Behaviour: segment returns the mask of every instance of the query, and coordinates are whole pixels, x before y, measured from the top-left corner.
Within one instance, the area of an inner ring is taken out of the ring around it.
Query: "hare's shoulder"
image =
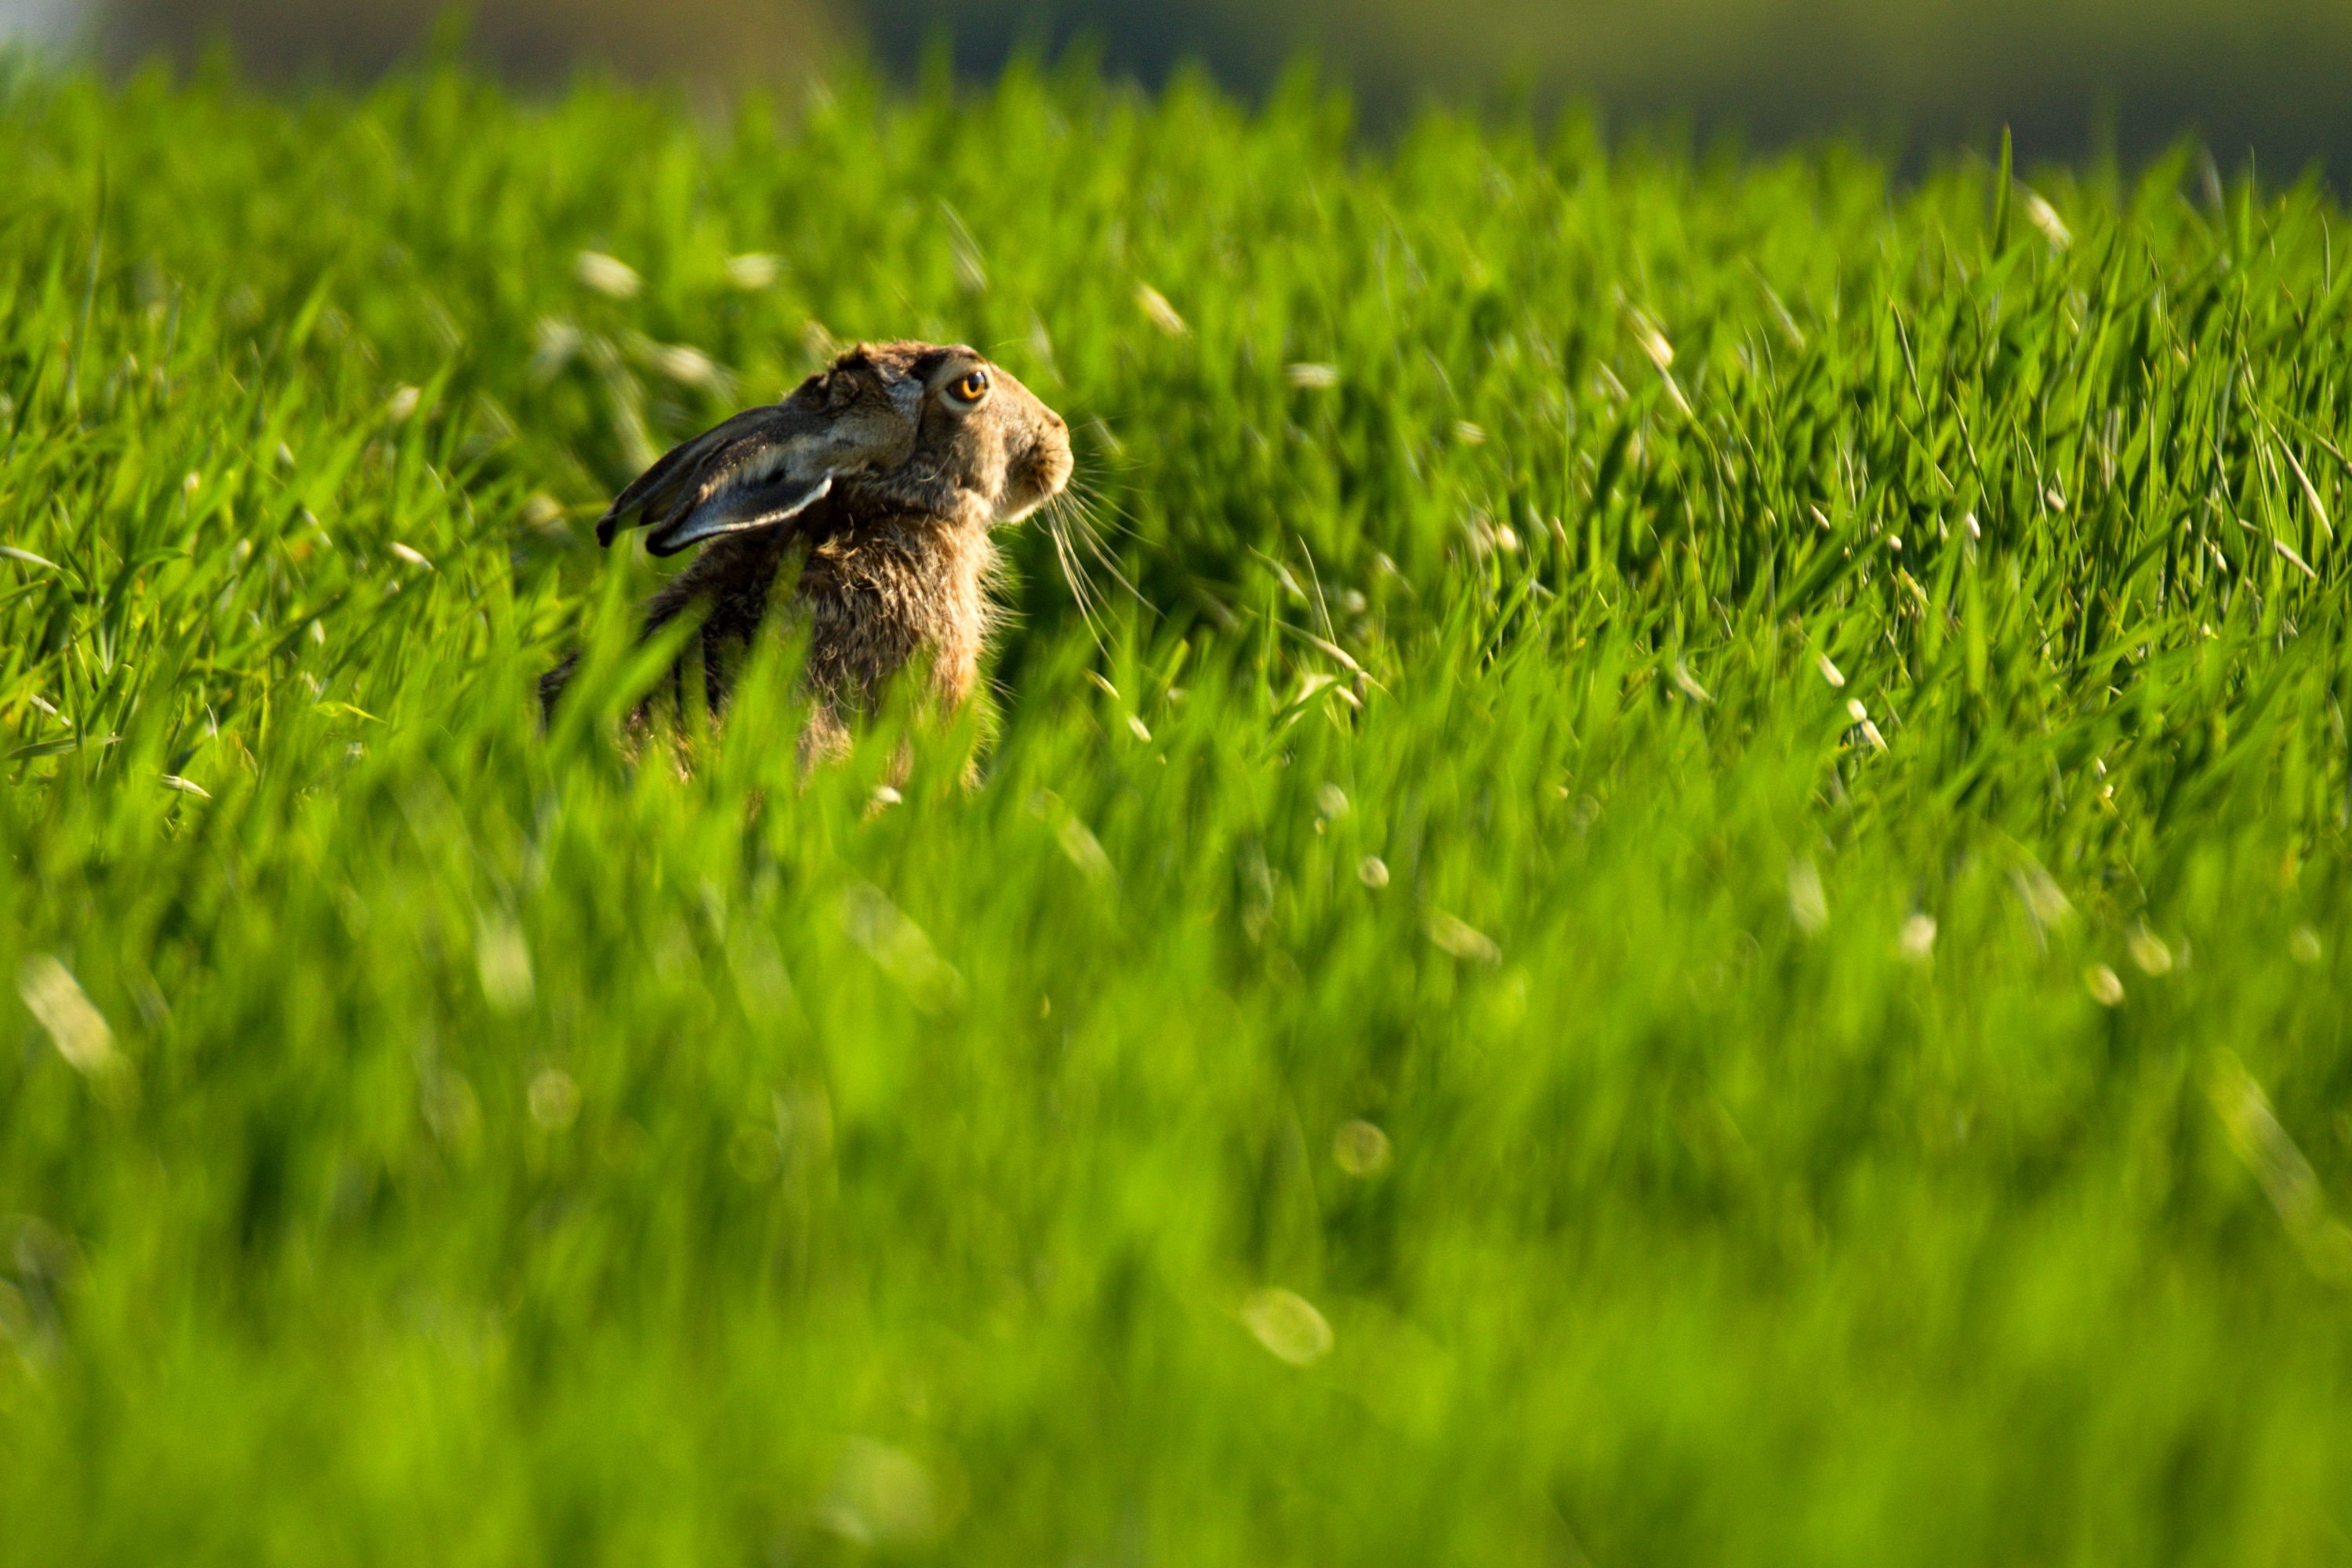
[[[785,563],[802,542],[791,530],[768,530],[715,539],[653,595],[646,608],[646,627],[650,631],[691,608],[706,616],[706,631],[719,635],[748,635],[766,612]]]

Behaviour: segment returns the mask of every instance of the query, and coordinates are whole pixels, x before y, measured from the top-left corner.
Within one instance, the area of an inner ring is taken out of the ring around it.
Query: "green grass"
[[[992,90],[708,111],[596,88],[533,106],[459,75],[414,74],[362,99],[18,77],[0,104],[0,960],[23,994],[0,1037],[0,1560],[28,1563],[2315,1563],[2352,1562],[2352,864],[2347,850],[2352,318],[2324,191],[2213,187],[2187,153],[2145,173],[2031,171],[2031,193],[1966,156],[1912,185],[1850,150],[1747,161],[1436,118],[1377,146],[1304,89],[1253,117],[1194,87],[1155,100],[1021,72]],[[953,743],[925,742],[902,805],[869,813],[893,741],[798,786],[788,658],[768,658],[691,777],[619,744],[644,559],[594,550],[585,525],[645,451],[798,378],[825,333],[973,341],[1071,416],[1084,475],[1139,589],[1090,637],[1041,534],[1017,533],[999,737],[968,793]],[[581,700],[541,735],[532,680],[584,637]],[[580,252],[618,257],[644,281],[625,300],[583,284]]]

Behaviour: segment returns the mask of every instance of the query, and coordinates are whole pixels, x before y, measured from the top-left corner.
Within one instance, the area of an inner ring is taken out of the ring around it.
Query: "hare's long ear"
[[[789,521],[829,492],[835,475],[873,460],[876,434],[816,410],[784,404],[748,411],[676,447],[624,490],[597,525],[598,542],[608,546],[617,531],[642,521],[654,529],[646,547],[655,555],[668,555],[719,535],[772,526]]]

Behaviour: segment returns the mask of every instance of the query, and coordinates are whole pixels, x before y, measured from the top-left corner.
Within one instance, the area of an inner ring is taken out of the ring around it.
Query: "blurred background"
[[[2186,132],[2203,135],[2226,166],[2253,156],[2266,174],[2287,177],[2319,164],[2341,179],[2352,165],[2352,0],[495,0],[465,6],[462,50],[520,83],[551,83],[583,67],[635,77],[723,85],[749,79],[786,80],[862,58],[904,76],[943,54],[966,74],[987,75],[1016,51],[1089,47],[1112,69],[1151,83],[1192,62],[1243,93],[1263,92],[1302,53],[1353,90],[1368,125],[1391,123],[1426,97],[1545,105],[1573,98],[1598,105],[1612,125],[1667,123],[1706,138],[1728,132],[1759,143],[1860,131],[1887,148],[1917,152],[2013,128],[2027,156],[2147,155]],[[447,10],[442,0],[0,0],[0,35],[49,52],[89,52],[118,68],[161,54],[184,62],[222,43],[256,74],[361,78],[423,50]]]

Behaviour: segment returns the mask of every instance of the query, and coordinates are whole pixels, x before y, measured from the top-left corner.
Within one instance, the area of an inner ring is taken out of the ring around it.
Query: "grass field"
[[[592,87],[533,106],[463,76],[418,72],[359,99],[14,76],[0,103],[0,961],[16,987],[0,1055],[0,1561],[37,1564],[2336,1563],[2352,1562],[2352,865],[2347,859],[2352,278],[2324,191],[2225,185],[2192,153],[2131,175],[1955,159],[1912,184],[1848,148],[1761,161],[1436,118],[1378,143],[1304,88],[1253,116],[1192,86],[1146,100],[1075,76],[709,111]],[[1107,542],[1140,599],[1110,584],[1091,632],[1042,531],[1022,530],[984,783],[960,786],[961,737],[926,739],[901,805],[871,809],[893,740],[799,787],[789,653],[779,644],[688,775],[617,738],[654,666],[628,639],[653,564],[594,548],[586,525],[648,450],[798,379],[830,339],[908,334],[978,343],[1069,415]],[[532,681],[584,638],[580,697],[541,734]]]

